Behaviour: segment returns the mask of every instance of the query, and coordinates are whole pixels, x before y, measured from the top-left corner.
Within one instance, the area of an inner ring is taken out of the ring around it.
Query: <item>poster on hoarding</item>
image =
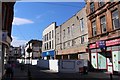
[[[93,68],[95,68],[96,70],[97,66],[97,53],[91,53],[91,57],[92,61],[91,60]]]
[[[106,57],[104,52],[102,53],[98,53],[98,68],[101,69],[106,69]]]
[[[112,52],[113,64],[113,69],[114,71],[118,71],[118,52],[120,51],[114,51]]]

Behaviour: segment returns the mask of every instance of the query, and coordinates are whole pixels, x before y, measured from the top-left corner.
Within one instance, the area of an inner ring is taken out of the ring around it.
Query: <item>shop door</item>
[[[113,67],[112,62],[112,58],[107,58],[107,70],[109,73],[113,73]]]

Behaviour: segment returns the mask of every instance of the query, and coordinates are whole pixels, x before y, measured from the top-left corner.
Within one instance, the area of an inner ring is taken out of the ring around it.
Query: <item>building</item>
[[[21,45],[20,47],[16,47],[10,46],[9,52],[10,53],[4,56],[8,58],[7,59],[11,61],[15,61],[20,58],[21,58]]]
[[[56,29],[56,58],[59,59],[87,59],[88,61],[89,57],[88,52],[86,52],[87,47],[88,43],[88,30],[87,25],[86,21],[87,23],[86,11],[86,7],[83,8],[83,9],[79,11],[65,22],[58,27]]]
[[[42,52],[42,58],[45,59],[54,59],[55,57],[55,30],[57,26],[56,27],[56,22],[55,22],[51,23],[51,24],[47,26],[48,27],[44,29],[43,34],[43,39]]]
[[[3,14],[0,14],[2,17],[0,17],[0,18],[2,21],[1,20],[0,25],[2,25],[2,27],[0,27],[0,80],[1,78],[4,73],[4,59],[5,61],[4,56],[6,54],[8,54],[10,46],[11,40],[12,42],[11,33],[12,24],[14,12],[13,8],[14,10],[14,6],[15,2],[0,2],[0,4],[2,8],[1,7],[2,11],[1,9],[2,13]]]
[[[27,63],[27,59],[31,59],[29,60],[36,59],[40,59],[41,58],[42,48],[42,41],[38,40],[32,40],[34,39],[31,40],[26,44],[25,49],[25,60],[26,58],[25,63]],[[28,47],[29,48],[33,49],[32,50],[29,54],[27,51]]]
[[[86,4],[87,8],[86,8],[88,20],[87,22],[88,24],[88,30],[89,38],[88,36],[89,42],[89,49],[90,59],[91,65],[92,63],[91,69],[94,69],[111,72],[120,72],[120,1],[114,2],[115,1],[111,2],[100,2],[101,0],[97,2],[91,2],[88,0],[86,0]]]

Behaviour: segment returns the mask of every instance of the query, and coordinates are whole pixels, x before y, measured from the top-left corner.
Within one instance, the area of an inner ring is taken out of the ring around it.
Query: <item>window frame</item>
[[[82,45],[85,41],[84,36],[81,36],[81,43]]]
[[[94,2],[91,2],[90,5],[90,13],[93,13],[95,11],[95,7]]]
[[[65,38],[65,28],[63,31],[63,38]]]
[[[106,16],[105,15],[101,17],[100,18],[100,23],[101,31],[102,33],[106,33],[107,32],[107,27],[106,20]],[[105,21],[102,21],[103,18],[105,18]],[[104,31],[104,27],[106,30],[106,31]],[[105,23],[105,27],[103,26]]]
[[[97,35],[96,20],[92,21],[92,36],[96,36]],[[93,26],[93,23],[95,23],[95,26]],[[95,32],[96,31],[96,32]],[[95,33],[95,34],[94,33]]]
[[[102,0],[99,0],[98,3],[99,7],[101,7],[106,3]]]
[[[68,34],[70,34],[70,27],[67,27],[68,31]]]
[[[80,20],[80,30],[83,31],[84,31],[84,19],[82,17]]]
[[[119,29],[120,28],[119,23],[120,25],[119,15],[119,11],[120,10],[116,9],[115,10],[111,12],[112,18],[112,25],[114,30]],[[114,20],[118,20],[118,26],[116,28],[114,21]],[[117,11],[117,17],[115,16],[114,18],[113,15],[115,14],[112,14],[116,12]]]

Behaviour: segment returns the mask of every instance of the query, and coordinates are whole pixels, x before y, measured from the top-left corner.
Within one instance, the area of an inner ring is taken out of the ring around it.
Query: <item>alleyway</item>
[[[24,70],[21,70],[20,67],[15,68],[14,75],[14,76],[13,80],[39,80],[48,78],[53,80],[54,79],[62,79],[62,80],[66,78],[69,78],[74,80],[78,79],[82,79],[86,80],[91,79],[97,79],[104,80],[102,79],[106,80],[110,80],[112,79],[110,79],[110,75],[105,73],[97,72],[89,72],[88,74],[74,73],[58,73],[51,71],[47,69],[43,69],[36,66],[29,65],[30,73],[31,71],[31,75],[32,76],[28,77],[27,69],[28,71],[28,65],[25,65],[25,66]],[[113,75],[113,79],[112,80],[117,80],[119,80],[120,78],[120,77]],[[2,79],[5,80],[7,79]]]

